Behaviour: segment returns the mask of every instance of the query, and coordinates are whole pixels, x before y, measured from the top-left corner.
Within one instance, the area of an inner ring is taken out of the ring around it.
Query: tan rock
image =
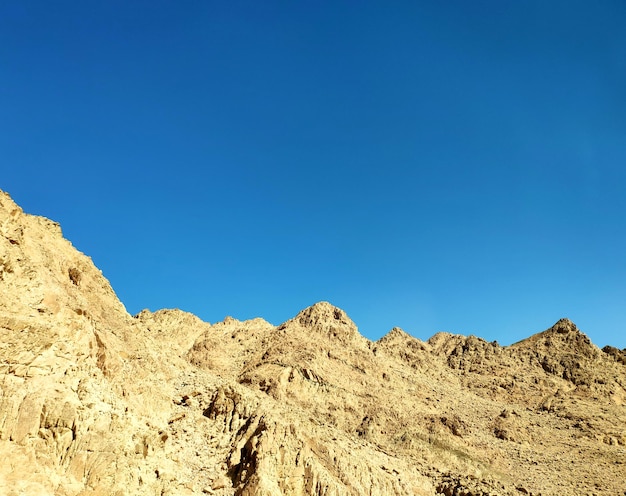
[[[143,311],[131,318],[94,263],[63,238],[58,223],[26,214],[4,193],[0,193],[0,458],[0,494],[15,495],[297,495],[533,495],[623,494],[626,475],[626,370],[623,351],[608,347],[601,351],[568,319],[508,348],[476,338],[440,332],[424,343],[396,327],[375,344],[363,337],[345,312],[326,302],[314,304],[278,327],[258,318],[242,322],[231,317],[211,325],[181,310]]]

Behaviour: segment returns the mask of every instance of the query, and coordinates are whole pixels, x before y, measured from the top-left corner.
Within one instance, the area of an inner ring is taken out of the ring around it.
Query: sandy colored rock
[[[626,351],[610,347],[600,350],[570,320],[562,319],[546,330],[508,347],[476,337],[439,333],[424,342],[396,327],[375,343],[364,338],[344,311],[326,302],[316,303],[277,327],[260,318],[244,321],[229,317],[212,325],[180,310],[143,311],[130,317],[105,278],[88,257],[75,250],[54,221],[26,214],[4,193],[0,193],[0,457],[0,494],[69,496],[106,495],[448,495],[614,495],[626,492]]]

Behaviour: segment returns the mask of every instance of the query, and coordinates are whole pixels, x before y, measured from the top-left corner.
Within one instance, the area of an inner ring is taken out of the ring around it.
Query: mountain
[[[0,457],[0,494],[77,496],[106,495],[320,495],[435,495],[458,496],[515,495],[626,495],[626,351],[608,347],[600,350],[568,319],[507,348],[477,337],[439,333],[424,342],[396,327],[375,343],[366,339],[344,311],[326,302],[316,303],[277,327],[259,318],[241,322],[231,317],[212,325],[182,310],[143,311],[131,317],[90,258],[75,250],[54,221],[24,213],[6,193],[0,192]]]

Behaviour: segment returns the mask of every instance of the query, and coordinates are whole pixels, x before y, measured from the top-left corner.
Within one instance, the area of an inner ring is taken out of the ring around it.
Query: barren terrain
[[[0,192],[0,457],[0,495],[85,495],[435,495],[458,496],[515,495],[626,495],[626,350],[597,347],[567,318],[518,343],[504,347],[477,337],[440,333],[423,342],[395,327],[378,342],[366,340],[345,312],[324,301],[307,308],[277,327],[260,318],[243,322],[230,317],[212,325],[180,310],[145,311],[130,316],[99,269],[63,237],[59,225],[45,218],[25,214],[6,193]]]

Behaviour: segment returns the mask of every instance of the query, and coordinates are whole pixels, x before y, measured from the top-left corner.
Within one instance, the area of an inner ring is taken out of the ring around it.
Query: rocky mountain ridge
[[[63,237],[58,223],[24,213],[5,192],[0,194],[0,456],[8,462],[0,465],[0,494],[13,495],[318,495],[558,495],[626,495],[626,349],[598,348],[566,318],[544,331],[506,348],[477,337],[439,333],[424,342],[395,327],[376,343],[364,338],[344,311],[326,302],[317,303],[277,327],[259,318],[243,322],[230,318],[212,325],[180,310],[143,311],[130,317],[101,272]]]

